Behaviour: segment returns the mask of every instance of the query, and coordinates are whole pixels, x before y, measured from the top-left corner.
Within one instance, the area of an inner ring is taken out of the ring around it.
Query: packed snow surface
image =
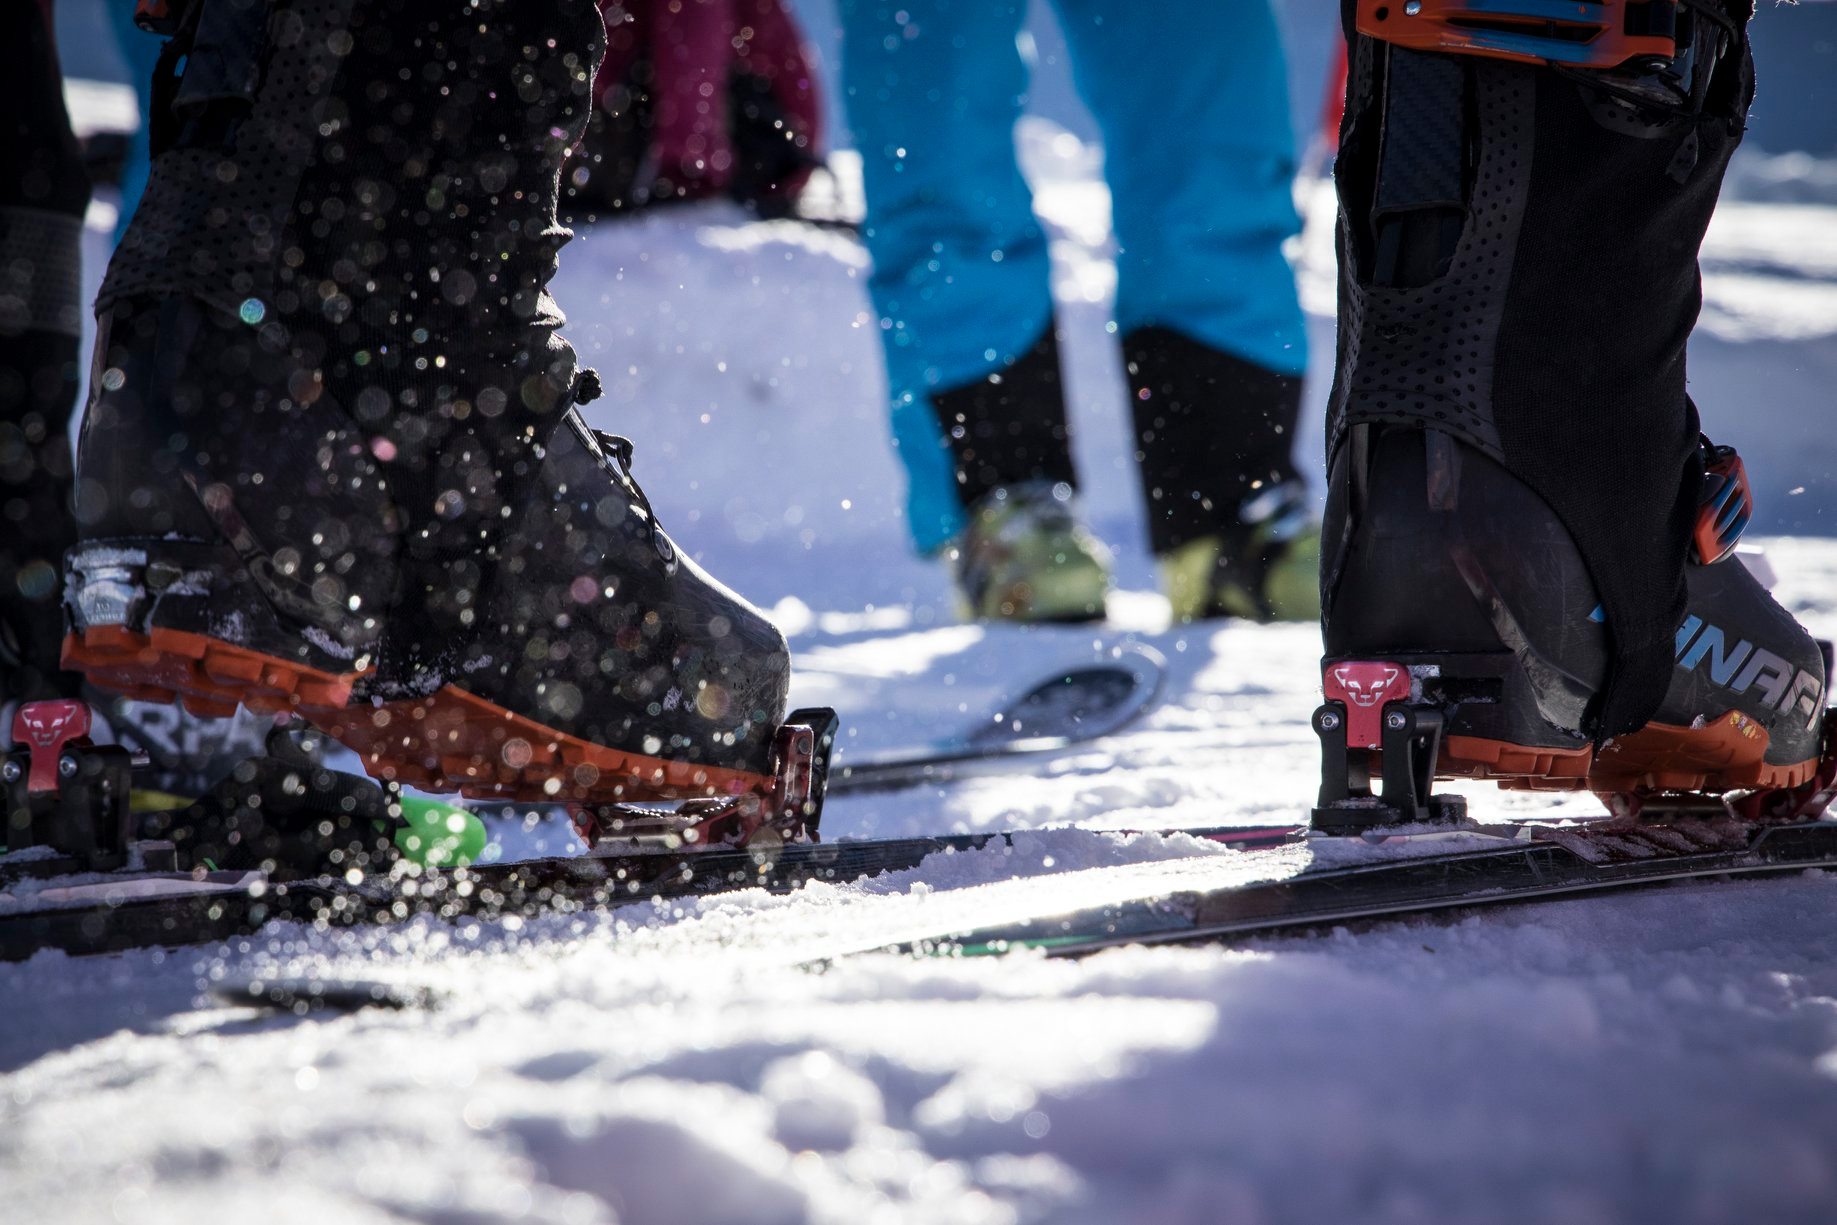
[[[834,704],[846,723],[842,753],[878,751],[949,734],[1046,670],[1142,640],[1171,661],[1167,700],[1135,728],[1078,753],[941,789],[836,798],[824,819],[830,838],[1076,824],[1011,854],[972,852],[862,883],[630,907],[612,914],[325,933],[287,926],[230,947],[72,959],[51,952],[0,970],[0,1190],[6,1221],[777,1225],[882,1222],[1198,1225],[1292,1222],[1830,1222],[1837,1212],[1837,882],[1831,875],[1703,885],[1224,947],[1121,949],[1083,960],[927,958],[860,951],[943,916],[1088,899],[1148,882],[1201,884],[1295,871],[1311,852],[1295,847],[1258,859],[1206,844],[1101,831],[1294,820],[1313,798],[1316,632],[1309,627],[1169,626],[1141,540],[1113,338],[1105,334],[1109,233],[1095,150],[1037,121],[1022,136],[1054,244],[1080,456],[1092,517],[1122,558],[1110,624],[1096,629],[961,626],[944,575],[906,551],[861,250],[847,238],[711,207],[587,231],[566,253],[558,290],[576,342],[607,382],[593,424],[635,438],[638,475],[676,538],[786,627],[799,665],[795,702]],[[1837,357],[1837,209],[1790,194],[1727,204],[1711,234],[1695,385],[1712,429],[1745,448],[1760,415],[1799,415],[1792,454],[1757,463],[1763,498],[1832,501],[1827,402]],[[219,1003],[211,984],[289,972],[375,978],[429,992],[430,1007],[294,1017]],[[1781,598],[1821,634],[1837,633],[1837,544],[1784,538],[1768,544]],[[1318,196],[1300,255],[1321,373],[1329,350],[1327,205]],[[1549,804],[1476,792],[1491,814]],[[521,834],[523,850],[568,841],[545,824]],[[1324,378],[1315,379],[1303,455],[1317,434]]]

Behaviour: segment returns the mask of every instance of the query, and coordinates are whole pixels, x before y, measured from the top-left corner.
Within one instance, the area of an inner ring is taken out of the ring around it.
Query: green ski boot
[[[1083,622],[1103,619],[1111,561],[1110,551],[1083,526],[1076,513],[1075,496],[1067,485],[1041,481],[1005,486],[992,491],[972,509],[969,525],[949,552],[967,620],[1043,622]]]
[[[1176,621],[1182,622],[1229,615],[1259,622],[1317,620],[1320,614],[1319,581],[1320,527],[1312,515],[1307,491],[1297,483],[1287,482],[1266,487],[1239,507],[1238,523],[1219,533],[1192,540],[1159,558],[1163,582]]]

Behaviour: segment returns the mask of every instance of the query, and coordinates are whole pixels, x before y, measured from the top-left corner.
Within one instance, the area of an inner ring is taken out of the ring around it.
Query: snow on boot
[[[744,805],[749,821],[789,793],[808,798],[809,753],[792,787],[784,737],[807,747],[812,727],[781,728],[788,663],[783,640],[752,609],[676,555],[629,476],[573,411],[598,389],[558,331],[563,317],[545,288],[568,232],[555,222],[559,166],[581,131],[603,27],[592,3],[446,5],[425,0],[298,0],[265,39],[266,8],[204,1],[178,37],[191,48],[148,189],[100,294],[99,380],[79,466],[83,540],[69,556],[70,662],[107,688],[216,715],[236,708],[291,709],[346,740],[376,776],[517,799],[620,803],[691,797]]]
[[[1080,522],[1072,489],[1063,483],[1031,482],[994,489],[972,508],[969,526],[949,551],[967,617],[979,620],[1037,622],[1077,622],[1103,619],[1111,562],[1109,551]]]

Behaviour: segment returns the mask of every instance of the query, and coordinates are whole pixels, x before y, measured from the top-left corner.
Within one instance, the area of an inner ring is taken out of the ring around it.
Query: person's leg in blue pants
[[[1080,84],[1103,125],[1120,244],[1118,318],[1132,372],[1153,546],[1163,556],[1196,540],[1234,554],[1236,577],[1253,595],[1230,609],[1187,600],[1184,616],[1220,610],[1278,616],[1260,594],[1271,562],[1311,527],[1289,455],[1306,352],[1301,317],[1281,242],[1298,228],[1289,190],[1293,161],[1281,54],[1272,17],[1262,0],[1221,10],[1195,0],[1136,7],[1110,0],[1067,0],[1062,6]],[[1044,480],[1063,490],[1073,484],[1055,342],[1045,244],[1016,164],[1013,133],[1026,73],[1013,41],[1024,16],[1019,2],[844,0],[844,85],[865,169],[868,206],[865,235],[876,266],[870,285],[883,334],[898,445],[909,472],[911,529],[921,551],[935,551],[966,526],[966,512],[1003,488]],[[1262,497],[1257,525],[1242,523],[1244,505],[1280,484],[1288,491],[1274,516]],[[1210,596],[1210,570],[1198,585]]]
[[[960,462],[933,398],[1001,376],[1050,338],[1052,314],[1047,248],[1016,160],[1013,127],[1020,114],[1028,76],[1015,42],[1026,12],[1023,0],[843,0],[843,82],[850,122],[863,158],[867,204],[864,237],[874,262],[870,291],[882,331],[895,439],[909,476],[908,520],[917,549],[935,553],[964,528],[967,506],[990,487],[1029,473],[990,471]],[[1061,404],[1047,432],[1056,435],[1058,455],[1038,457],[1056,475],[1069,478]],[[1050,365],[1051,395],[1058,394],[1056,353],[1026,364],[1038,380]]]
[[[1159,0],[1146,5],[1119,0],[1053,0],[1068,44],[1075,83],[1099,124],[1119,250],[1115,313],[1120,333],[1161,325],[1273,371],[1296,376],[1306,369],[1306,338],[1292,273],[1281,246],[1300,229],[1292,195],[1296,165],[1282,46],[1267,0]]]
[[[1274,17],[1266,0],[1155,0],[1056,0],[1077,84],[1100,126],[1119,251],[1116,319],[1128,371],[1152,548],[1163,559],[1176,610],[1187,617],[1215,613],[1310,619],[1318,614],[1310,502],[1291,458],[1306,359],[1305,324],[1282,244],[1300,229],[1292,195],[1295,161],[1284,58]]]

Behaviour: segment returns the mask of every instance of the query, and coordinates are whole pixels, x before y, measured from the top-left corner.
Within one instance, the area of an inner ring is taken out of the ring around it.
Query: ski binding
[[[1466,801],[1460,796],[1432,793],[1444,722],[1440,709],[1412,700],[1411,674],[1400,664],[1383,661],[1347,661],[1330,664],[1323,673],[1324,703],[1315,710],[1311,723],[1322,744],[1322,778],[1318,803],[1311,813],[1311,828],[1324,833],[1353,834],[1383,826],[1459,824],[1466,818]],[[1372,791],[1375,766],[1380,789]]]
[[[839,726],[837,714],[830,708],[807,708],[792,712],[776,734],[773,750],[772,788],[769,794],[750,793],[729,797],[687,800],[673,810],[634,804],[579,806],[572,811],[575,827],[594,855],[615,856],[820,841],[819,824],[828,786],[830,759]]]
[[[171,842],[139,840],[130,802],[135,755],[118,746],[92,744],[93,713],[83,701],[59,700],[23,704],[15,713],[11,731],[16,748],[0,762],[0,783],[4,783],[7,819],[4,842],[10,858],[34,877],[123,870],[175,871],[175,848]]]

